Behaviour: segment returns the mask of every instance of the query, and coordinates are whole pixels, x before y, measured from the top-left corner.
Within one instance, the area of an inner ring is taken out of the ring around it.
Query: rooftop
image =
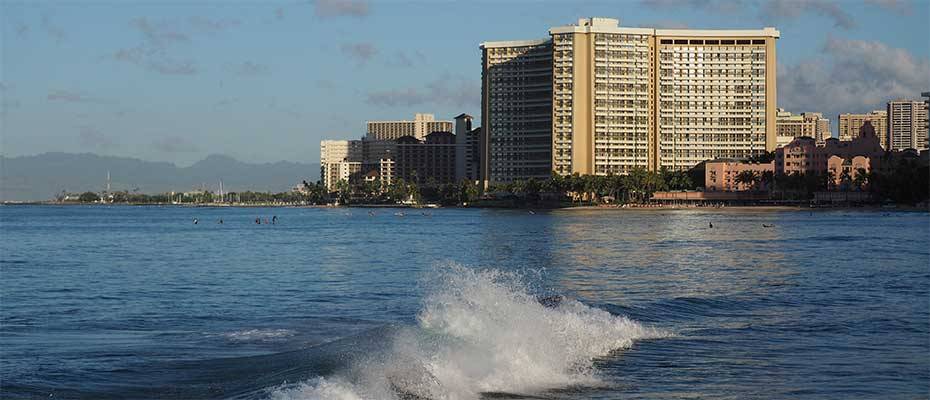
[[[480,43],[480,48],[488,48],[511,47],[528,47],[541,45],[550,42],[550,39],[546,39],[530,40],[508,41],[489,41]]]
[[[549,29],[550,34],[571,33],[628,33],[660,36],[717,37],[769,37],[780,38],[780,32],[773,27],[767,27],[755,30],[710,30],[688,29],[665,29],[621,27],[618,19],[598,17],[580,18],[576,24],[557,27]]]

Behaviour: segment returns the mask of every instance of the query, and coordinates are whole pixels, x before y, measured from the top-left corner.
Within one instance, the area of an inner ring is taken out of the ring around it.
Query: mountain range
[[[98,192],[105,189],[109,171],[111,191],[125,190],[151,194],[172,191],[178,192],[204,188],[216,192],[221,181],[226,192],[250,190],[279,192],[288,190],[302,180],[315,181],[319,178],[319,164],[309,164],[283,161],[271,163],[246,163],[224,155],[211,155],[188,167],[180,167],[168,162],[155,162],[123,157],[104,156],[87,153],[80,154],[55,152],[29,156],[8,157],[0,156],[0,201],[26,201],[49,200],[62,191],[73,193],[88,191]]]

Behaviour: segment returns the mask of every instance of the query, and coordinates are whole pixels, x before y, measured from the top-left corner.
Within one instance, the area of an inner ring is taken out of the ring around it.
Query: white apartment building
[[[329,190],[335,190],[336,183],[342,180],[348,181],[351,175],[361,171],[362,165],[363,148],[361,141],[355,140],[321,140],[320,175],[324,185]]]
[[[896,150],[913,149],[922,150],[928,148],[928,131],[927,124],[928,112],[925,102],[917,100],[895,100],[887,103],[888,127],[888,150]]]

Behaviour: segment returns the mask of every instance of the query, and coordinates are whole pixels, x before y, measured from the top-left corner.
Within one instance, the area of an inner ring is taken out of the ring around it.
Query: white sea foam
[[[265,341],[269,341],[280,340],[295,335],[295,331],[287,329],[247,329],[221,334],[228,340],[238,342]]]
[[[636,339],[665,337],[663,332],[642,325],[623,316],[617,316],[570,299],[564,299],[551,307],[543,306],[516,275],[493,270],[479,271],[456,265],[440,268],[427,282],[428,291],[418,318],[418,328],[398,330],[383,354],[368,356],[337,376],[325,379],[321,378],[273,392],[273,399],[389,399],[393,398],[476,399],[484,392],[530,393],[573,385],[595,385],[599,382],[592,361],[616,350],[628,348]]]

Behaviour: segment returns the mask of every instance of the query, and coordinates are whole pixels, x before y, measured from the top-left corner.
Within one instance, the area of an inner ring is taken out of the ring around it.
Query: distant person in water
[[[199,220],[196,218],[193,219],[193,224],[196,224],[194,225],[198,224]]]
[[[272,224],[276,224],[277,218],[276,216],[273,216],[272,221],[271,219],[272,223]]]
[[[218,224],[222,224],[224,223],[223,219],[219,219]]]
[[[260,218],[256,218],[255,221],[256,224],[261,224],[261,222]]]
[[[713,228],[714,227],[712,222],[709,223],[709,228]]]
[[[264,224],[269,224],[269,221],[266,217],[264,220]]]

